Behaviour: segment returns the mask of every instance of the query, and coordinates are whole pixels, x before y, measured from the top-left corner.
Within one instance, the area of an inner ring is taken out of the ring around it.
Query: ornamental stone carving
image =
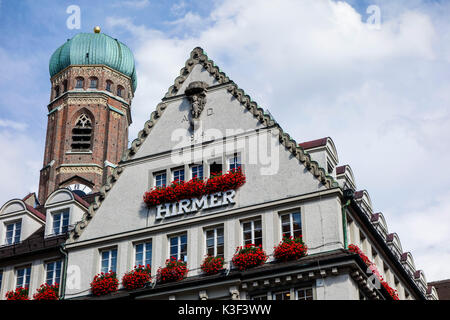
[[[204,82],[200,81],[191,82],[185,91],[185,93],[189,100],[191,104],[191,115],[193,119],[199,119],[200,115],[203,110],[206,103],[206,95],[208,84]]]

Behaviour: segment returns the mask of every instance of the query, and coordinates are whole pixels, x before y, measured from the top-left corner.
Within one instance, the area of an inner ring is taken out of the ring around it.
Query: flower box
[[[202,264],[201,263],[201,268],[204,273],[208,275],[213,275],[218,273],[222,270],[223,270],[224,263],[224,259],[223,257],[215,256],[210,256],[208,255],[204,260]]]
[[[181,260],[177,260],[172,257],[171,259],[167,259],[164,267],[160,267],[157,272],[157,282],[161,283],[165,283],[179,281],[186,277],[189,270],[188,269],[185,262]]]
[[[41,287],[37,289],[37,292],[33,295],[33,299],[36,300],[58,300],[59,298],[59,284],[50,285],[46,283],[39,286]]]
[[[145,285],[151,281],[151,269],[149,265],[148,264],[145,268],[143,265],[138,265],[140,266],[135,266],[133,270],[125,274],[122,278],[122,285],[128,290],[132,290],[145,287]]]
[[[277,245],[279,246],[274,247],[274,257],[276,260],[285,262],[288,261],[296,260],[304,256],[306,256],[307,252],[307,247],[304,243],[301,236],[296,238],[295,238],[291,237],[286,237]]]
[[[30,300],[28,294],[29,291],[27,287],[21,287],[17,288],[13,291],[8,291],[5,296],[7,300]]]
[[[376,266],[362,251],[359,247],[353,244],[348,245],[348,250],[351,252],[358,254],[359,256],[377,278],[378,280],[385,289],[394,300],[399,300],[399,298],[396,290],[389,286],[389,285],[383,278],[379,272]]]
[[[241,168],[237,170],[229,170],[226,174],[213,176],[206,181],[198,179],[195,177],[188,181],[174,181],[168,186],[152,188],[143,195],[143,200],[149,208],[160,204],[176,202],[185,199],[195,198],[201,196],[229,190],[236,190],[245,183],[246,179],[245,175],[242,173]]]
[[[253,244],[248,244],[243,247],[237,247],[234,255],[232,259],[233,265],[237,267],[241,271],[245,270],[264,264],[268,257],[265,253],[260,246],[256,246]]]
[[[110,271],[106,273],[101,273],[96,275],[90,285],[91,287],[91,291],[94,295],[98,296],[105,295],[109,293],[116,292],[118,289],[119,282],[116,276],[116,272]]]

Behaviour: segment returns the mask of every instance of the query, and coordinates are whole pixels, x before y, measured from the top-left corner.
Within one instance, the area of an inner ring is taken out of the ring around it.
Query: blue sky
[[[449,164],[450,104],[450,5],[449,1],[401,0],[351,0],[344,2],[327,0],[279,1],[258,0],[188,1],[120,0],[98,1],[0,0],[0,149],[7,150],[0,159],[0,167],[9,169],[1,175],[0,202],[23,196],[37,188],[44,148],[50,87],[48,61],[55,49],[78,32],[91,32],[94,25],[100,25],[103,31],[130,46],[135,55],[138,81],[138,86],[132,108],[133,119],[129,139],[134,139],[146,120],[175,78],[194,46],[202,46],[221,69],[261,105],[269,110],[286,130],[299,142],[331,135],[337,147],[341,164],[351,164],[358,188],[369,190],[375,212],[382,211],[386,217],[390,232],[397,232],[402,240],[403,249],[413,253],[418,268],[424,269],[429,281],[450,277],[450,269],[443,267],[450,262],[449,234],[450,218]],[[81,27],[78,31],[66,28],[67,6],[76,4],[81,8]],[[379,29],[369,28],[367,8],[375,4],[380,10],[381,23]]]

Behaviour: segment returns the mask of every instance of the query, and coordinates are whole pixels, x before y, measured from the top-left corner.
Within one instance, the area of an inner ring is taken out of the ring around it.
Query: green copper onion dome
[[[131,50],[125,45],[119,41],[105,34],[100,33],[100,29],[97,27],[94,29],[95,33],[79,33],[65,43],[56,50],[51,57],[49,64],[49,71],[51,77],[70,65],[96,65],[103,64],[130,77],[132,81],[133,92],[136,90],[137,82],[134,59]]]

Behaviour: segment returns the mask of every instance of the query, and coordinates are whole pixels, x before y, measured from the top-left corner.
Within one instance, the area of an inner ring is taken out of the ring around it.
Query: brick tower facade
[[[121,159],[123,151],[127,149],[128,139],[128,128],[131,123],[130,107],[133,96],[133,78],[104,64],[86,64],[68,65],[51,78],[52,89],[48,111],[48,122],[43,167],[40,172],[39,199],[40,203],[44,203],[47,198],[54,190],[64,187],[82,190],[86,193],[98,191],[112,170]],[[93,53],[87,51],[86,56]]]

